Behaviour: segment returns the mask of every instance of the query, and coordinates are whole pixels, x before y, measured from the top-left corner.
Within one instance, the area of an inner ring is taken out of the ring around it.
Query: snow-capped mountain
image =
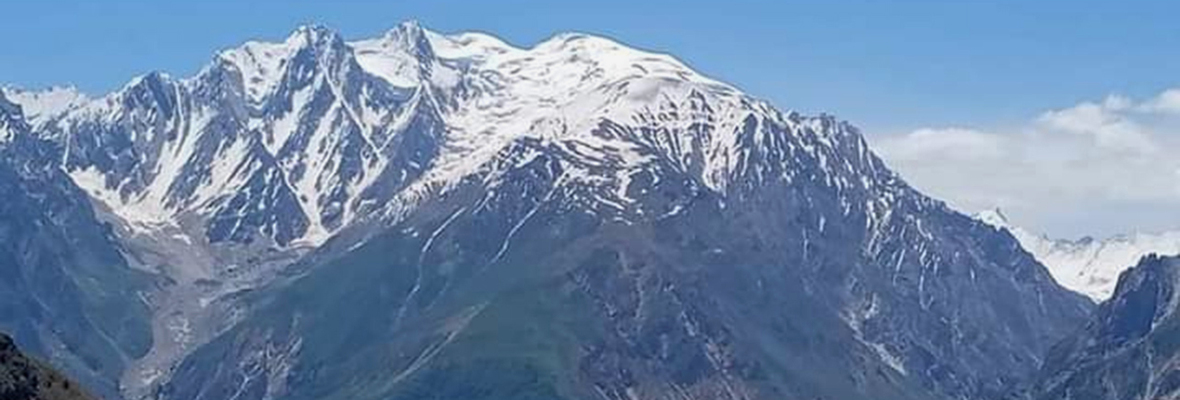
[[[1048,268],[1058,282],[1068,288],[1085,295],[1096,302],[1103,302],[1112,295],[1120,274],[1137,263],[1143,257],[1150,254],[1173,255],[1180,254],[1180,232],[1165,232],[1156,234],[1138,233],[1101,239],[1086,237],[1075,240],[1054,239],[1045,235],[1033,233],[1021,227],[1013,226],[999,208],[978,213],[976,217],[982,221],[998,228],[1007,229],[1023,246]]]
[[[657,187],[688,184],[660,180],[675,175],[703,188],[737,195],[770,180],[816,179],[839,191],[886,190],[898,181],[872,154],[856,129],[829,116],[811,117],[782,112],[725,84],[700,75],[671,56],[640,51],[600,37],[565,33],[530,48],[519,48],[478,32],[442,36],[410,21],[377,38],[349,42],[321,26],[302,26],[281,42],[252,42],[219,53],[195,76],[180,79],[158,71],[136,78],[116,92],[92,99],[68,89],[34,92],[8,89],[25,107],[36,111],[36,133],[62,146],[61,163],[72,178],[121,224],[153,264],[170,264],[164,273],[177,283],[155,297],[161,318],[155,340],[168,360],[217,329],[201,326],[222,323],[231,306],[211,315],[202,305],[266,283],[268,271],[242,272],[258,256],[231,249],[228,259],[204,247],[246,245],[279,248],[315,247],[358,221],[377,220],[392,225],[412,214],[421,204],[434,202],[475,181],[488,190],[486,203],[519,200],[502,196],[522,177],[517,170],[544,162],[560,168],[542,195],[564,192],[600,218],[627,221],[676,216],[686,205],[682,202],[636,200]],[[154,377],[171,361],[148,361],[129,386],[138,386],[139,376]],[[889,206],[876,200],[869,225],[883,224]],[[841,207],[850,211],[860,201],[848,196]],[[159,255],[206,254],[179,260]]]
[[[409,22],[379,38],[348,43],[324,27],[304,26],[282,43],[251,42],[220,54],[194,78],[177,79],[158,72],[139,77],[117,92],[92,100],[67,89],[19,93],[16,99],[35,111],[39,132],[66,147],[63,161],[76,181],[130,225],[143,231],[181,225],[211,242],[243,242],[265,237],[278,245],[317,245],[351,222],[387,205],[404,185],[415,184],[407,194],[446,186],[487,166],[510,142],[531,138],[552,141],[584,159],[604,158],[604,146],[617,145],[626,159],[609,161],[639,167],[647,156],[633,143],[593,133],[600,118],[687,130],[704,119],[719,119],[713,129],[726,134],[742,124],[769,125],[814,136],[813,156],[831,150],[828,130],[837,127],[833,120],[806,119],[794,114],[780,114],[764,103],[696,73],[670,56],[641,52],[598,37],[564,34],[529,49],[516,48],[484,34],[438,35]],[[644,137],[686,167],[698,168],[710,187],[726,187],[737,168],[747,168],[736,138],[719,138],[708,143],[686,143],[687,137],[652,130]],[[628,171],[615,180],[626,182]],[[845,178],[840,184],[858,184]]]
[[[251,43],[222,53],[196,76],[180,80],[155,72],[135,79],[121,90],[48,118],[41,133],[65,146],[63,162],[78,184],[136,229],[149,231],[168,226],[179,226],[208,242],[247,242],[265,238],[281,246],[304,243],[316,245],[357,216],[363,202],[384,200],[372,196],[382,186],[396,186],[416,176],[428,163],[440,126],[428,84],[418,88],[395,88],[359,67],[351,49],[337,34],[318,27],[304,27],[280,44]]]
[[[1091,305],[1061,287],[1011,239],[914,190],[872,153],[858,129],[833,117],[787,112],[696,72],[671,56],[637,50],[604,38],[566,33],[524,49],[480,33],[438,34],[408,22],[377,38],[349,42],[322,26],[301,27],[281,42],[252,42],[221,52],[194,77],[145,74],[114,93],[75,102],[31,94],[24,97],[39,112],[35,133],[61,147],[57,162],[114,222],[128,252],[165,282],[145,297],[154,312],[152,349],[124,371],[124,395],[135,398],[420,398],[414,390],[444,388],[516,398],[667,398],[720,399],[779,398],[919,399],[989,397],[1037,368],[1040,354],[1084,316]]]

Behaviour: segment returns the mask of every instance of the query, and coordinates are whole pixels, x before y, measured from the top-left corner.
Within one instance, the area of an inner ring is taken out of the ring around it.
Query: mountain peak
[[[996,207],[991,209],[978,212],[975,216],[979,220],[987,224],[997,228],[1010,228],[1011,226],[1010,221],[1000,207]]]
[[[321,24],[308,24],[297,27],[284,42],[290,45],[303,46],[314,46],[320,44],[328,44],[342,40],[339,34],[335,31]]]
[[[334,57],[341,53],[347,52],[348,45],[338,32],[323,25],[317,24],[299,26],[284,42],[284,47],[289,57],[295,56],[304,51],[309,51],[317,57]]]
[[[425,36],[426,31],[417,20],[411,20],[407,20],[400,23],[392,29],[386,32],[385,37],[405,36]]]
[[[417,20],[409,20],[399,24],[387,32],[381,38],[367,42],[379,44],[385,52],[395,52],[402,53],[406,57],[416,60],[420,63],[429,63],[436,57],[430,38],[433,33],[422,27]]]
[[[125,88],[130,88],[140,86],[142,85],[157,86],[164,82],[172,80],[172,77],[167,73],[159,70],[155,70],[132,78],[125,86]]]
[[[416,20],[410,20],[400,24],[395,28],[387,32],[385,36],[388,39],[397,41],[405,49],[420,59],[428,59],[434,57],[433,49],[428,37],[427,32]]]
[[[356,50],[357,60],[365,70],[378,76],[397,87],[416,87],[433,73],[436,54],[430,39],[431,33],[419,25],[417,21],[412,20],[401,23],[378,38],[358,41],[351,44]]]
[[[343,39],[337,32],[319,24],[307,24],[297,28],[282,42],[249,41],[238,47],[220,52],[217,57],[219,62],[225,62],[237,69],[241,76],[245,93],[251,102],[260,103],[277,87],[289,63],[297,54],[306,49],[314,54],[329,53],[338,53],[347,46]]]

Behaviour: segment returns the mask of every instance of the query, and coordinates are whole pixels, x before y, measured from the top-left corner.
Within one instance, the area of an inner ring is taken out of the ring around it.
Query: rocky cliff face
[[[1142,259],[1138,265],[1122,274],[1112,298],[1101,305],[1082,331],[1054,347],[1028,397],[1036,399],[1174,399],[1180,397],[1180,350],[1176,343],[1180,335],[1180,319],[1176,312],[1178,301],[1177,285],[1180,281],[1180,259],[1151,255]]]

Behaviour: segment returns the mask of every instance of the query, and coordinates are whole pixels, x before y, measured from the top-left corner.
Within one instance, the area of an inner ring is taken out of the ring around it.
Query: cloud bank
[[[1150,98],[1137,100],[1114,94],[1099,102],[1084,102],[1068,108],[1046,111],[1014,128],[986,130],[967,127],[939,127],[919,129],[905,134],[872,138],[877,151],[912,184],[968,213],[999,206],[1019,223],[1051,234],[1070,237],[1180,229],[1180,88],[1167,90]]]

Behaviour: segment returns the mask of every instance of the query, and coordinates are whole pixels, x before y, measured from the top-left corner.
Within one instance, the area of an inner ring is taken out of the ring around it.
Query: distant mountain
[[[1087,296],[1096,302],[1104,301],[1112,295],[1120,273],[1134,265],[1141,257],[1153,253],[1171,255],[1180,254],[1180,232],[1167,232],[1156,234],[1137,233],[1102,239],[1087,237],[1076,240],[1052,239],[1044,235],[1038,235],[1020,227],[1013,226],[999,209],[978,213],[976,217],[993,226],[1006,229],[1030,252],[1045,265],[1061,285]]]
[[[4,334],[0,333],[0,399],[11,400],[89,400],[94,398],[86,393],[79,386],[51,368],[21,353],[11,338]]]
[[[1084,330],[1064,341],[1051,352],[1030,394],[1031,399],[1148,400],[1180,398],[1180,348],[1177,341],[1180,336],[1180,315],[1176,311],[1176,305],[1180,303],[1180,258],[1151,255],[1142,259],[1138,265],[1122,274],[1112,298],[1101,305]]]
[[[192,78],[150,72],[109,95],[92,98],[9,90],[38,112],[31,134],[61,150],[41,157],[88,194],[131,264],[154,275],[157,283],[143,296],[151,310],[151,349],[128,356],[119,368],[124,397],[170,399],[392,399],[459,398],[905,399],[988,398],[1000,395],[1039,369],[1044,351],[1081,325],[1093,305],[1062,287],[1011,237],[914,190],[872,153],[858,128],[830,116],[784,112],[725,83],[701,75],[671,56],[637,50],[604,38],[566,33],[529,48],[515,47],[483,33],[437,34],[407,22],[378,38],[348,42],[324,26],[301,27],[280,43],[252,42],[220,53]]]

